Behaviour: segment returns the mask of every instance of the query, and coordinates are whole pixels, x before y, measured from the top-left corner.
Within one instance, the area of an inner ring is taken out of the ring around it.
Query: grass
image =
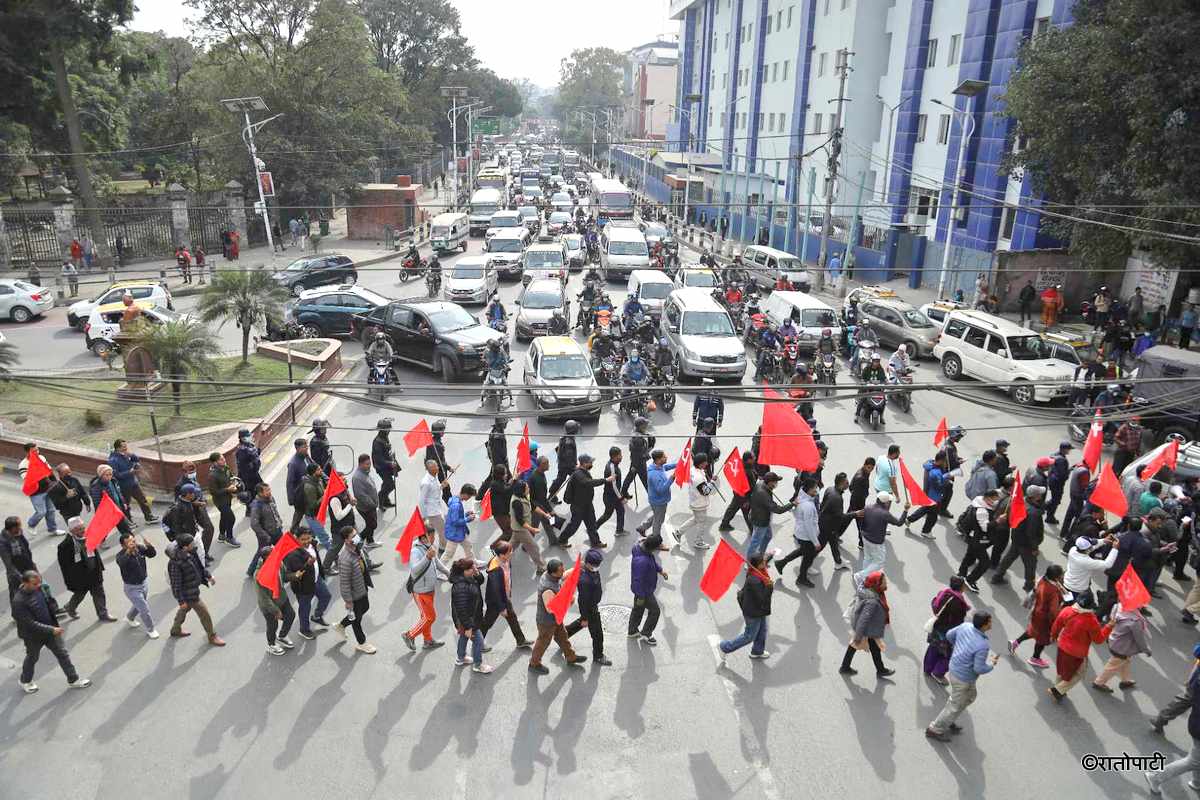
[[[65,394],[58,390],[14,382],[0,385],[0,422],[6,434],[36,440],[58,441],[107,452],[116,437],[134,442],[153,437],[148,407],[134,407],[116,398],[116,391],[123,383],[123,372],[98,369],[78,375],[87,378],[115,378],[111,380],[72,381],[70,376],[58,384],[71,393],[103,396],[110,399],[99,402]],[[249,387],[222,388],[193,385],[184,387],[182,416],[174,416],[170,387],[165,387],[157,396],[156,418],[160,436],[184,433],[228,422],[253,421],[264,416],[286,395],[279,393],[240,399],[220,399],[225,396],[253,389]],[[287,363],[252,354],[249,365],[242,367],[240,356],[216,359],[220,380],[244,382],[286,382],[288,376]],[[91,411],[93,424],[98,414],[100,426],[89,425],[84,413]],[[303,378],[302,371],[296,371],[295,380]]]

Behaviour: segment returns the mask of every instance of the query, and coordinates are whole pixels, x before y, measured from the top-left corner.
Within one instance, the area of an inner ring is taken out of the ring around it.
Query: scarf
[[[765,586],[769,588],[773,586],[773,580],[765,569],[759,569],[751,567],[749,570],[750,574],[757,576]]]
[[[880,571],[876,571],[869,574],[864,581],[864,587],[873,590],[878,596],[885,613],[885,624],[890,624],[890,607],[887,600],[886,593],[881,587],[882,582],[884,578],[884,573]]]

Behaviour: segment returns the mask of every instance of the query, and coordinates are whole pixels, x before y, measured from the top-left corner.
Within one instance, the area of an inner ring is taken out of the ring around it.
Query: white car
[[[600,402],[601,394],[592,370],[589,357],[580,343],[567,336],[542,336],[533,340],[524,360],[523,381],[533,399],[540,416],[584,417],[599,418],[600,406],[587,409],[577,409],[580,405]]]
[[[716,275],[711,269],[703,268],[685,268],[678,271],[673,282],[677,288],[705,288],[710,289],[717,288],[721,285]]]
[[[125,292],[129,292],[135,301],[142,300],[149,300],[155,305],[173,309],[173,299],[169,291],[156,281],[150,280],[130,280],[116,282],[93,298],[76,302],[68,307],[67,320],[69,326],[82,332],[93,310],[99,306],[121,302]]]
[[[86,349],[103,358],[117,346],[117,337],[121,330],[120,322],[125,310],[123,302],[118,302],[95,307],[84,327]],[[185,315],[154,305],[151,301],[141,300],[134,303],[140,310],[140,318],[152,324],[158,324],[184,319]]]
[[[464,256],[443,272],[444,278],[442,288],[443,298],[448,301],[463,304],[473,303],[484,304],[498,288],[498,272],[487,256]]]
[[[525,284],[537,279],[554,278],[565,283],[567,278],[567,252],[565,246],[560,242],[539,242],[529,246],[524,252],[522,258],[522,280]]]
[[[54,302],[54,291],[19,279],[0,279],[0,318],[6,318],[18,323],[25,323],[53,308]]]
[[[550,203],[551,207],[556,211],[563,211],[570,212],[574,206],[574,202],[568,193],[564,192],[556,192],[551,196]]]
[[[982,312],[956,310],[948,313],[940,336],[933,349],[933,355],[941,362],[943,374],[952,380],[958,380],[965,376],[1005,385],[1014,400],[1021,405],[1052,401],[1069,395],[1074,366],[1053,356],[1053,347],[1037,333],[997,316]]]
[[[925,303],[918,310],[939,327],[943,325],[947,316],[951,311],[968,309],[967,304],[946,300],[941,300],[930,303]]]
[[[522,215],[516,210],[501,210],[493,214],[491,218],[490,224],[485,233],[485,239],[490,239],[497,234],[507,230],[517,229],[525,227]]]

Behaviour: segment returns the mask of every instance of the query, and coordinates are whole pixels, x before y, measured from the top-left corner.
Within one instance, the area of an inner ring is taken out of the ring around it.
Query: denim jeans
[[[323,579],[318,578],[315,585],[315,594],[297,594],[299,610],[299,627],[301,631],[306,633],[310,632],[310,610],[313,598],[317,597],[317,603],[314,615],[318,619],[322,618],[331,601],[331,592]]]
[[[27,521],[26,525],[31,531],[35,530],[39,522],[45,517],[49,530],[58,530],[56,511],[53,503],[48,500],[47,493],[35,494],[30,498],[35,512]]]
[[[772,536],[770,526],[753,526],[750,538],[747,547],[747,554],[761,553],[765,553],[767,547],[770,543]]]
[[[768,631],[767,617],[756,617],[744,616],[746,626],[743,632],[732,640],[720,642],[719,647],[722,652],[727,654],[735,651],[753,642],[751,653],[756,655],[764,652],[766,638]]]
[[[484,638],[482,632],[479,628],[474,628],[470,639],[472,646],[472,658],[475,665],[482,664],[484,642]],[[466,651],[468,637],[464,632],[460,632],[458,637],[457,648],[457,656],[459,661],[463,661]]]
[[[147,632],[154,630],[154,621],[147,602],[148,588],[148,578],[140,584],[123,584],[124,591],[132,606],[125,618],[131,621],[139,616]]]
[[[325,528],[315,517],[311,516],[305,515],[303,519],[303,524],[311,531],[322,547],[328,550],[331,546],[331,540]]]

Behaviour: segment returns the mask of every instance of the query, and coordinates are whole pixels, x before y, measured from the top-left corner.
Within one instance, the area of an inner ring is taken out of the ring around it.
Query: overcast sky
[[[660,34],[678,32],[678,23],[667,16],[668,0],[517,0],[513,2],[495,2],[491,0],[450,0],[460,11],[464,31],[483,64],[503,77],[512,79],[527,78],[544,87],[553,87],[558,81],[560,61],[575,48],[606,46],[624,50],[655,39]],[[175,36],[189,36],[193,30],[187,19],[192,12],[179,0],[138,0],[138,9],[131,27],[138,30],[154,31],[161,30]]]

